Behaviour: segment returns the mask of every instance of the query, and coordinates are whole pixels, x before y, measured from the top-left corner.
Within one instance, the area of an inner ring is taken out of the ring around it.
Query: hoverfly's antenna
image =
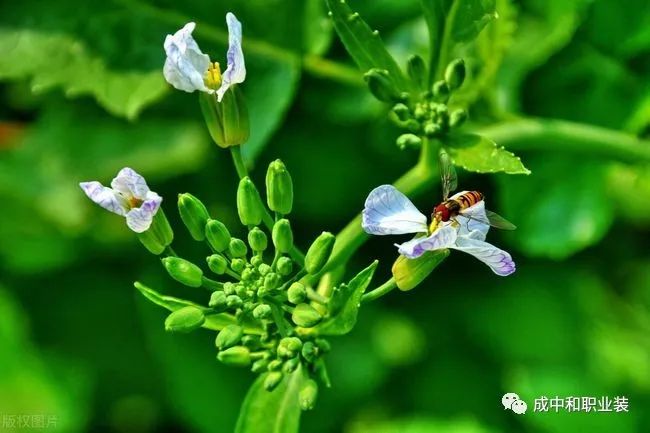
[[[451,159],[447,152],[442,148],[441,148],[439,152],[439,163],[443,196],[443,201],[446,201],[449,197],[450,192],[454,191],[457,187],[457,174],[455,168]]]

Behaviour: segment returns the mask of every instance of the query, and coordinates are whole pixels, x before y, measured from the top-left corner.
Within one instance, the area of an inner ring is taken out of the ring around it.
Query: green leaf
[[[449,56],[453,48],[458,44],[472,41],[490,21],[496,18],[495,0],[421,0],[426,22],[429,30],[430,54],[430,83],[441,75],[449,60]]]
[[[305,0],[304,27],[304,45],[303,49],[307,53],[315,55],[321,55],[325,53],[329,47],[333,38],[333,26],[327,15],[327,9],[323,0]]]
[[[503,206],[503,213],[519,227],[511,235],[512,242],[530,256],[563,259],[583,249],[600,241],[613,223],[614,215],[614,204],[607,193],[606,182],[607,164],[584,157],[577,164],[574,158],[563,158],[531,157],[530,162],[534,170],[535,176],[500,179],[500,202]]]
[[[488,26],[479,34],[474,43],[470,44],[462,53],[453,52],[453,57],[461,56],[465,59],[472,77],[459,89],[454,93],[454,104],[469,106],[477,100],[485,93],[493,91],[495,84],[495,78],[509,49],[515,41],[514,35],[517,28],[517,10],[512,0],[496,0],[496,9],[498,13],[498,18]]]
[[[408,86],[405,76],[396,62],[386,48],[379,35],[378,31],[373,31],[358,13],[354,13],[344,0],[325,0],[331,13],[335,28],[346,49],[362,71],[365,72],[373,68],[384,69],[388,72],[400,90],[405,90]]]
[[[379,261],[375,260],[372,264],[360,272],[346,285],[341,285],[333,290],[331,302],[341,305],[339,311],[333,316],[328,318],[315,327],[314,331],[321,335],[343,335],[349,333],[356,324],[359,307],[361,302],[361,298],[371,281]]]
[[[459,43],[471,41],[478,35],[489,22],[497,18],[495,6],[495,0],[452,0],[448,10],[445,27],[445,31],[450,39],[445,42],[450,43]]]
[[[305,376],[301,365],[294,372],[284,377],[279,385],[271,393],[264,388],[264,381],[268,373],[259,376],[251,386],[242,405],[234,433],[299,433],[301,409],[299,403],[299,393],[305,380]]]
[[[23,29],[0,29],[0,51],[4,54],[0,58],[0,80],[31,79],[31,90],[39,93],[55,88],[61,88],[67,97],[90,95],[111,114],[134,119],[144,107],[161,98],[168,88],[160,70],[146,72],[134,71],[116,71],[109,69],[101,58],[91,55],[82,42],[66,35]]]
[[[447,151],[452,159],[454,164],[468,171],[483,173],[487,173],[504,172],[510,174],[530,174],[530,171],[524,166],[519,157],[499,146],[491,140],[485,137],[474,134],[451,134],[445,147]]]
[[[229,325],[238,324],[234,316],[226,313],[212,314],[210,309],[199,304],[179,298],[163,295],[139,282],[135,282],[134,285],[145,297],[155,304],[165,308],[170,311],[175,311],[187,306],[193,306],[203,310],[206,314],[206,319],[202,327],[208,329],[218,331]],[[254,325],[246,324],[244,326],[245,331],[249,333],[262,333],[261,329]]]
[[[415,259],[410,259],[400,255],[392,267],[392,272],[398,288],[403,291],[411,290],[421,283],[450,253],[448,249],[442,249],[444,250],[430,251]]]

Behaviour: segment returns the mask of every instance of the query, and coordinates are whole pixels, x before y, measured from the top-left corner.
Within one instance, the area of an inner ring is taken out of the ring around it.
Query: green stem
[[[222,290],[223,288],[223,283],[210,279],[204,276],[202,278],[202,286],[207,289],[212,291],[217,290]]]
[[[271,308],[272,315],[280,333],[284,337],[288,337],[291,333],[291,328],[284,317],[281,307],[271,298],[267,298],[268,303]]]
[[[348,85],[359,86],[364,86],[362,76],[358,70],[352,67],[313,55],[302,57],[299,53],[273,45],[265,41],[245,36],[243,40],[243,49],[246,55],[257,55],[280,62],[301,65],[305,71],[315,76],[326,78]],[[149,17],[174,27],[180,28],[188,22],[197,20],[175,11],[162,8],[137,0],[113,0],[113,2],[121,5],[129,10]],[[228,41],[228,34],[226,30],[203,22],[197,22],[195,33],[198,37],[218,44],[227,45]]]
[[[650,162],[650,143],[629,134],[596,126],[560,120],[535,118],[522,118],[482,128],[477,132],[514,151],[534,151],[539,150],[563,153],[579,153],[583,155],[598,156],[629,163],[637,163]]]
[[[240,179],[248,176],[248,171],[245,164],[241,151],[241,145],[231,146],[230,149],[234,165],[238,175]]]
[[[373,290],[364,294],[360,302],[365,303],[373,301],[389,293],[397,287],[395,279],[392,276],[390,279],[380,286]]]
[[[170,245],[166,247],[164,252],[165,252],[167,256],[176,257],[177,257],[177,255],[176,253]]]
[[[436,152],[439,143],[425,139],[423,142],[419,160],[416,165],[396,181],[393,184],[396,188],[408,196],[416,195],[435,184],[438,178],[436,164],[437,159]],[[326,273],[346,263],[355,251],[368,239],[368,235],[362,230],[361,223],[362,218],[360,213],[351,221],[336,235],[336,241],[331,258],[323,269],[318,275],[309,277],[309,280],[312,284]]]

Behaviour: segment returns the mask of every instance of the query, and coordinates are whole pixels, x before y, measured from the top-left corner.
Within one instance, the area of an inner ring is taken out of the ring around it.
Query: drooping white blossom
[[[122,169],[111,182],[111,188],[103,186],[99,181],[81,182],[79,185],[88,197],[103,208],[126,218],[127,226],[136,233],[141,233],[150,228],[154,215],[157,213],[163,198],[149,189],[144,178],[132,169],[127,167]]]

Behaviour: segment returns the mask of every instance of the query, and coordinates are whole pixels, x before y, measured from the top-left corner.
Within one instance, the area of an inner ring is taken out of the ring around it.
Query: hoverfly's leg
[[[456,228],[460,227],[461,223],[455,218],[457,217],[451,217],[450,219],[452,227]]]

